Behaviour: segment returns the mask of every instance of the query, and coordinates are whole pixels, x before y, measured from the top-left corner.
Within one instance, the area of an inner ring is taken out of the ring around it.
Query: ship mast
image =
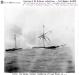
[[[45,26],[43,24],[43,36],[42,34],[43,45],[45,48],[45,35],[44,28]]]
[[[15,48],[17,48],[16,43],[16,34],[14,34],[14,44]]]
[[[45,47],[45,41],[49,40],[50,42],[50,39],[45,35],[49,32],[45,32],[44,30],[45,26],[43,24],[43,31],[42,35],[39,36],[40,40],[41,38],[43,42],[43,47]]]

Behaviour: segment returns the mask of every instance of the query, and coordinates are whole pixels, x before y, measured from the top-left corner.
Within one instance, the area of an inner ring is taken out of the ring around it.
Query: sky
[[[47,7],[22,7],[15,6],[11,7],[5,7],[5,13],[4,17],[5,27],[5,48],[9,48],[14,47],[14,38],[13,34],[16,33],[17,35],[17,45],[20,47],[26,48],[36,45],[40,45],[42,44],[42,40],[37,37],[41,34],[42,34],[43,25],[45,25],[45,32],[51,31],[50,32],[46,34],[48,38],[50,38],[52,46],[53,45],[58,45],[65,44],[69,46],[73,49],[74,47],[74,32],[75,34],[74,30],[75,18],[74,8],[63,8],[59,7],[57,8],[55,7],[56,8],[49,7],[51,8]],[[47,41],[48,43],[50,42],[48,41]]]

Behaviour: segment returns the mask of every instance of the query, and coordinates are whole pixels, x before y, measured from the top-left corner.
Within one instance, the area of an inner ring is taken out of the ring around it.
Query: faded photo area
[[[5,42],[4,65],[4,72],[7,73],[22,73],[26,72],[35,73],[71,73],[75,73],[75,54],[74,41],[75,43],[74,37],[75,15],[75,11],[73,7],[67,8],[63,8],[57,7],[59,8],[39,7],[27,7],[15,6],[13,7],[5,7],[5,17],[4,15],[5,22],[4,20],[5,26]]]

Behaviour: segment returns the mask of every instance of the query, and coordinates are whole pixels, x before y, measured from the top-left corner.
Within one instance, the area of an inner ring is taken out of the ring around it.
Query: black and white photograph
[[[75,27],[74,29],[75,23],[75,11],[74,7],[53,7],[41,7],[19,6],[20,7],[15,6],[13,7],[5,7],[4,21],[4,41],[5,45],[4,62],[4,72],[7,73],[28,73],[26,72],[33,73],[75,73]]]

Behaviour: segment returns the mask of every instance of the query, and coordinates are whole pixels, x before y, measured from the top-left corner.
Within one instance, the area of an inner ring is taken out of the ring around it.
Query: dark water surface
[[[73,66],[75,66],[72,59],[72,55],[70,49],[67,47],[63,47],[59,48],[55,49],[57,50],[49,49],[40,49],[38,48],[34,49],[36,48],[32,49],[23,49],[19,51],[18,49],[18,51],[10,52],[6,52],[5,55],[5,72],[13,73],[14,72],[40,72],[55,73],[74,73],[75,71],[75,67]]]

